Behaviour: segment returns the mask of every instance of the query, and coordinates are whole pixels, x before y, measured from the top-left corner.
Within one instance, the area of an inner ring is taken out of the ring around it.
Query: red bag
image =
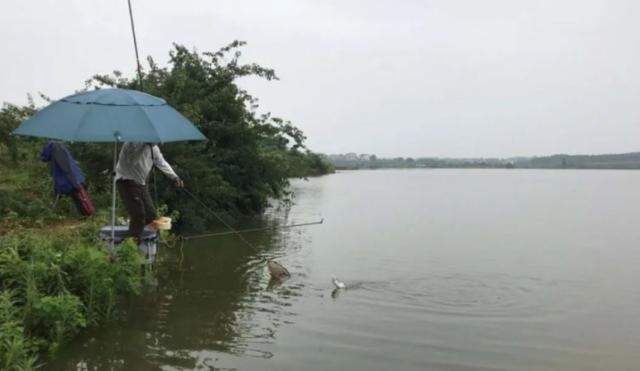
[[[90,198],[88,193],[82,184],[78,191],[71,194],[71,195],[78,210],[83,216],[89,216],[95,214],[96,210]]]

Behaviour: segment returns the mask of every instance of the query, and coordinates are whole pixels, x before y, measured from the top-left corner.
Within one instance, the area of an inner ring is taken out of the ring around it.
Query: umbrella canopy
[[[71,95],[53,103],[36,113],[17,128],[14,134],[80,142],[114,142],[113,158],[114,174],[112,185],[112,207],[111,246],[113,251],[115,242],[115,229],[116,187],[115,170],[117,159],[117,143],[125,142],[159,143],[192,140],[205,140],[206,138],[190,121],[171,107],[162,99],[139,91],[122,89],[103,89]]]
[[[72,95],[55,102],[36,113],[17,128],[14,133],[20,135],[43,137],[61,140],[81,142],[145,142],[162,143],[175,141],[198,140],[206,139],[191,122],[160,98],[139,91],[122,89],[102,89]]]

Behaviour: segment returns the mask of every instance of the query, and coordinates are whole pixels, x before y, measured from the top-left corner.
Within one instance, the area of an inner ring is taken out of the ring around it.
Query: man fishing
[[[180,188],[184,187],[184,183],[166,161],[156,144],[146,143],[124,143],[120,153],[116,168],[116,183],[119,194],[126,208],[130,218],[128,236],[135,238],[139,244],[145,226],[150,224],[158,217],[147,186],[146,181],[154,165],[168,177],[175,181],[175,185]]]

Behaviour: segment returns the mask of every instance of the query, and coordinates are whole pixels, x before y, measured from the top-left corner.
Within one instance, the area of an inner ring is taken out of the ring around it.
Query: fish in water
[[[336,275],[332,275],[332,282],[336,287],[336,289],[343,289],[346,287],[345,283],[338,280],[335,276]]]
[[[270,274],[273,278],[280,279],[286,277],[290,277],[290,274],[288,270],[283,266],[279,263],[271,260],[267,262],[267,266]]]

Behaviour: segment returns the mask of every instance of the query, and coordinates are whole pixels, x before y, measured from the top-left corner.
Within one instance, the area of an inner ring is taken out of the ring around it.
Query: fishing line
[[[185,240],[188,240],[202,238],[221,236],[237,233],[245,233],[263,231],[270,230],[283,229],[287,229],[297,227],[315,225],[323,223],[324,219],[322,219],[319,221],[302,223],[296,224],[292,224],[281,226],[273,226],[254,228],[240,230],[234,231],[205,234],[186,236],[181,237]]]
[[[203,202],[199,199],[191,192],[185,188],[181,188],[197,202],[203,206],[205,210],[209,211],[213,215],[232,232],[222,232],[204,235],[185,237],[181,237],[181,254],[184,241],[190,238],[204,237],[207,236],[209,237],[218,235],[230,234],[234,234],[255,252],[259,252],[257,248],[242,236],[241,232],[255,231],[269,229],[277,229],[277,227],[267,228],[256,228],[238,231],[225,222],[223,218],[210,208]],[[291,276],[288,270],[283,265],[272,259],[263,256],[259,261],[266,262],[270,274],[273,279],[280,279]],[[285,228],[290,228],[300,226],[319,224],[323,223],[324,219],[319,220],[321,221],[306,223],[294,224],[282,227]]]
[[[199,199],[191,192],[187,188],[182,188],[182,190],[192,197],[196,201],[214,216],[227,228],[239,238],[244,243],[256,252],[260,251],[252,244],[240,233],[236,230],[214,211],[210,208],[203,202]]]

